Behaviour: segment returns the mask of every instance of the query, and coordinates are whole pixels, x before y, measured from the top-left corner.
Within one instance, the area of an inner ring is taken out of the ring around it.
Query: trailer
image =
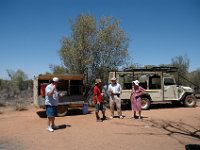
[[[84,75],[80,74],[68,75],[70,74],[65,75],[55,74],[48,74],[46,75],[40,75],[36,77],[34,77],[33,86],[34,104],[36,107],[45,108],[45,89],[48,84],[50,84],[51,79],[54,77],[58,77],[60,82],[58,85],[57,89],[59,94],[59,100],[57,108],[57,116],[64,116],[67,114],[68,110],[68,108],[77,108],[75,107],[81,108],[79,107],[83,108],[84,100]]]

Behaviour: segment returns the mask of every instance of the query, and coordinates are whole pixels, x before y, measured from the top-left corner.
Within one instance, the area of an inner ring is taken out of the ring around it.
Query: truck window
[[[139,85],[145,89],[147,89],[147,84],[148,76],[146,75],[141,74],[138,79],[140,81]]]
[[[73,95],[78,95],[82,94],[83,90],[83,81],[81,80],[71,80],[70,83],[70,94]]]
[[[132,89],[132,83],[133,77],[132,73],[129,73],[121,75],[119,77],[119,82],[122,86],[122,89]]]
[[[172,78],[164,78],[164,85],[167,85],[165,86],[170,85],[174,85],[175,83],[174,84],[174,79]]]
[[[152,75],[154,76],[150,76],[149,79],[149,89],[161,89],[161,77],[158,75]]]

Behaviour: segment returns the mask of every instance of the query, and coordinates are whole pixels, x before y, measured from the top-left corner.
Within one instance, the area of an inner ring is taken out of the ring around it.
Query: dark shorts
[[[47,117],[55,117],[57,113],[56,108],[56,106],[54,106],[46,105],[46,113]]]
[[[96,112],[99,112],[101,109],[101,111],[105,111],[105,109],[106,109],[104,104],[102,103],[98,104],[95,104]]]

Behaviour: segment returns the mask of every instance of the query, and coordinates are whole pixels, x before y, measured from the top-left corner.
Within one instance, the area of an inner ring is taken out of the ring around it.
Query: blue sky
[[[187,56],[190,60],[190,72],[200,67],[199,59],[200,57],[200,0],[0,0],[0,50],[1,54],[0,65],[0,79],[8,79],[6,69],[16,71],[19,69],[23,70],[30,78],[41,73],[50,72],[49,64],[61,65],[62,63],[59,57],[58,52],[61,46],[60,40],[65,36],[69,36],[71,31],[68,19],[72,19],[75,20],[78,15],[86,13],[94,16],[98,19],[105,16],[111,16],[121,21],[120,26],[127,34],[130,40],[129,47],[129,55],[133,58],[132,62],[137,63],[143,66],[148,64],[152,65],[167,64],[171,63],[171,58],[178,56]]]

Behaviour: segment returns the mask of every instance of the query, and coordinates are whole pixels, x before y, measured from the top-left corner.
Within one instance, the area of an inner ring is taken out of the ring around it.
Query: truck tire
[[[141,106],[142,110],[146,110],[149,109],[150,105],[150,100],[148,98],[142,97],[141,100]]]
[[[183,102],[184,104],[184,106],[189,107],[195,107],[196,105],[197,100],[196,100],[195,96],[191,95],[187,95],[189,96],[186,96]]]
[[[57,108],[57,116],[61,117],[66,115],[68,111],[68,109],[67,105],[58,105]]]

